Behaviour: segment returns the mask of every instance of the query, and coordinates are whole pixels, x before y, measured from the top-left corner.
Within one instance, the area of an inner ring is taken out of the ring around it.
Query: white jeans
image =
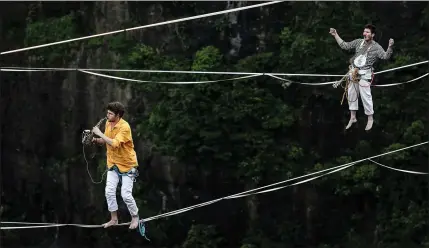
[[[358,109],[358,100],[360,94],[362,102],[363,103],[364,109],[366,115],[372,115],[374,114],[373,105],[373,101],[372,99],[370,83],[368,81],[361,79],[358,84],[356,83],[350,83],[350,84],[348,88],[348,96],[349,110],[353,110],[357,111]]]
[[[116,190],[120,179],[118,174],[114,171],[109,170],[107,173],[106,185],[105,190],[105,196],[107,201],[108,209],[111,213],[118,210],[118,206],[116,198]],[[134,177],[132,176],[122,175],[121,195],[132,217],[138,216],[138,209],[135,201],[132,195],[133,181]]]

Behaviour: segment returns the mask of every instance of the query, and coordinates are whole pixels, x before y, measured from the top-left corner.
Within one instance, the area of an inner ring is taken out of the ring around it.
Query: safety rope
[[[93,144],[92,140],[94,136],[94,133],[90,130],[85,130],[82,133],[82,135],[81,139],[83,156],[86,163],[87,172],[91,180],[94,184],[101,184],[104,179],[104,177],[107,172],[107,169],[102,175],[102,177],[100,181],[99,182],[95,182],[92,177],[89,169],[89,165],[88,161],[86,157],[85,148],[85,146],[89,146]],[[95,126],[99,128],[102,123],[104,121],[108,119],[105,117],[101,119],[100,119]]]
[[[243,192],[198,204],[166,213],[139,220],[139,228],[138,230],[141,235],[147,239],[145,223],[149,221],[179,214],[194,209],[212,204],[219,201],[227,199],[234,199],[244,197],[251,195],[265,193],[275,191],[287,187],[289,187],[311,181],[323,176],[342,170],[367,160],[373,162],[372,159],[412,148],[423,145],[428,144],[429,140],[421,143],[390,151],[380,154],[348,163],[330,168],[311,173],[282,181]],[[38,224],[38,226],[25,226],[15,227],[11,226],[7,227],[1,226],[1,230],[23,229],[32,228],[42,228],[66,226],[75,226],[85,228],[94,228],[103,227],[103,225],[66,224],[46,223],[27,223],[24,225]],[[311,175],[319,174],[327,171],[331,171],[326,173],[288,185],[261,191],[262,189],[271,187],[301,178],[310,176]],[[24,222],[1,222],[1,224],[19,224]],[[130,222],[126,223],[118,223],[116,226],[130,225]],[[390,167],[386,168],[395,169]]]
[[[114,76],[98,73],[96,73],[84,70],[77,70],[84,73],[107,78],[115,79],[119,80],[135,82],[140,83],[150,83],[171,84],[194,84],[213,83],[226,81],[230,81],[243,79],[261,76],[264,74],[260,74],[262,73],[245,76],[237,77],[233,78],[216,80],[206,81],[188,81],[184,82],[164,81],[149,81],[133,79],[126,78]]]
[[[358,87],[371,87],[374,77],[374,73],[372,72],[371,76],[371,80],[368,85],[361,85],[360,82],[360,78],[358,72],[358,68],[350,68],[349,72],[345,75],[342,80],[345,78],[346,80],[346,84],[344,88],[344,92],[342,97],[341,104],[342,106],[345,96],[348,102],[353,102],[358,101],[360,92]],[[352,85],[356,93],[356,99],[352,101],[349,99],[348,92],[350,85]]]
[[[385,84],[379,85],[381,84],[372,85],[372,87],[388,87],[401,85],[416,81],[428,76],[429,74],[429,73],[425,73],[427,74],[424,74],[416,78],[403,82],[397,83]]]
[[[143,83],[152,83],[175,84],[191,84],[212,83],[237,80],[255,77],[264,76],[268,76],[280,80],[289,84],[299,84],[304,85],[315,86],[332,85],[344,80],[345,75],[339,75],[309,74],[302,74],[298,76],[340,76],[343,78],[336,81],[332,81],[317,83],[313,83],[299,82],[283,78],[275,75],[291,75],[284,73],[257,73],[247,76],[226,79],[207,81],[192,81],[178,82],[170,81],[172,82],[156,81],[147,81],[114,76],[98,73],[89,72],[88,70],[77,70],[79,71],[97,76],[115,79],[125,81]],[[401,85],[416,81],[428,76],[429,73],[426,74],[410,80],[403,82],[389,84],[377,85],[372,85],[372,87],[388,87]],[[44,71],[48,71],[50,70],[24,69],[1,69],[1,71],[11,72],[15,71],[19,72]],[[217,74],[213,72],[209,72],[209,74]],[[246,74],[244,73],[236,73],[239,74]],[[291,76],[296,76],[295,74]]]
[[[0,222],[1,225],[0,230],[9,230],[28,229],[43,228],[56,227],[73,226],[83,228],[102,228],[105,226],[103,225],[96,225],[74,224],[68,224],[46,223],[41,223],[19,222],[7,222],[1,221],[3,222]],[[139,220],[139,222],[137,230],[140,235],[150,241],[146,235],[146,229],[145,225],[144,220]],[[113,226],[125,226],[130,224],[130,222],[126,223],[119,223]],[[24,226],[12,226],[4,227],[3,224],[15,225],[17,224],[22,225]]]
[[[333,85],[341,83],[343,81],[344,81],[346,75],[342,75],[343,78],[339,80],[335,81],[324,82],[318,83],[310,83],[300,82],[294,81],[276,76],[268,73],[264,75],[266,75],[279,80],[286,82],[290,84],[297,84],[314,86]],[[397,83],[387,84],[379,85],[381,84],[375,85],[370,85],[373,87],[388,87],[401,85],[413,82],[421,79],[428,76],[429,74],[429,73],[427,73],[423,75],[413,79],[406,81]]]
[[[300,73],[282,73],[254,72],[242,72],[220,71],[192,71],[170,70],[155,70],[133,69],[118,69],[96,68],[65,68],[43,67],[0,67],[0,71],[11,72],[35,72],[58,71],[76,71],[80,70],[96,72],[119,72],[142,73],[160,73],[183,74],[203,74],[226,75],[251,75],[260,74],[280,76],[291,76],[314,77],[342,77],[345,75],[331,74],[322,74]],[[424,61],[422,61],[388,69],[380,71],[374,73],[375,75],[382,74],[393,71],[424,64],[429,63],[429,59]],[[307,83],[310,85],[312,83]]]
[[[99,184],[103,182],[104,178],[104,177],[106,174],[108,170],[106,169],[102,175],[101,180],[97,182],[93,179],[89,169],[89,164],[86,157],[85,149],[85,145],[82,145],[83,152],[83,156],[86,163],[87,172],[92,182],[92,183],[97,184]]]
[[[149,241],[151,240],[147,238],[149,237],[147,237],[145,232],[146,232],[145,224],[144,220],[140,220],[139,223],[138,228],[140,235],[144,237],[144,238]]]
[[[384,165],[371,159],[368,159],[368,161],[369,161],[383,167],[393,170],[402,172],[412,174],[416,174],[425,175],[429,174],[429,173],[414,171],[408,170],[404,170],[391,167]]]
[[[212,16],[240,11],[248,9],[260,7],[274,4],[279,3],[284,1],[269,1],[271,2],[266,2],[259,4],[241,7],[220,11],[199,15],[167,21],[152,24],[119,30],[102,33],[93,35],[76,38],[55,42],[18,49],[2,52],[1,51],[0,55],[19,52],[55,45],[81,40],[98,37],[119,33],[126,33],[124,32],[135,30],[164,25],[175,23],[192,20]]]

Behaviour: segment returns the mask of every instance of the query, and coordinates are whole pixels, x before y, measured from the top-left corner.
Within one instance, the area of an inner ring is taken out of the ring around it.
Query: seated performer
[[[375,35],[375,26],[369,24],[364,27],[363,35],[363,39],[356,39],[350,42],[346,42],[341,39],[335,29],[331,28],[329,33],[334,36],[337,42],[342,49],[348,50],[355,49],[355,55],[350,60],[350,72],[348,76],[352,78],[353,71],[357,72],[355,75],[357,76],[357,80],[348,86],[348,101],[350,113],[350,119],[346,129],[349,129],[353,123],[357,121],[356,116],[356,112],[358,109],[358,98],[360,94],[365,113],[368,117],[367,124],[365,130],[371,130],[373,123],[373,116],[374,112],[373,107],[373,102],[371,94],[371,84],[373,72],[373,64],[379,59],[388,60],[391,56],[393,51],[392,47],[394,43],[393,39],[390,39],[387,51],[385,51],[377,42],[373,40]]]
[[[103,225],[106,228],[118,224],[118,218],[117,214],[118,206],[116,199],[116,189],[119,182],[121,182],[121,195],[127,207],[132,218],[129,228],[134,229],[138,227],[139,220],[138,213],[138,208],[132,194],[133,184],[138,174],[136,168],[138,164],[136,153],[134,147],[130,126],[128,122],[123,119],[125,108],[120,102],[112,102],[107,105],[107,122],[105,126],[105,131],[104,135],[98,127],[94,127],[92,132],[101,138],[94,138],[93,141],[99,144],[106,144],[107,152],[107,165],[108,169],[105,191],[105,196],[107,201],[108,209],[111,213],[111,220]]]

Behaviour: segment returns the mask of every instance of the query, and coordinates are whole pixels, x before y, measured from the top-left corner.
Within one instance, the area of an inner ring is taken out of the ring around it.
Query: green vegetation
[[[126,117],[131,120],[136,141],[150,141],[150,154],[138,154],[141,161],[158,154],[173,159],[171,170],[183,171],[185,180],[174,178],[172,183],[154,176],[153,170],[164,170],[147,164],[141,165],[141,176],[134,190],[142,219],[162,212],[160,191],[166,194],[168,211],[346,163],[388,151],[426,141],[429,134],[427,108],[429,100],[427,79],[400,86],[373,89],[375,108],[375,125],[370,133],[364,131],[366,120],[362,107],[358,113],[358,125],[347,132],[343,130],[348,120],[347,104],[340,105],[342,90],[326,86],[291,85],[283,89],[281,81],[264,76],[218,83],[186,85],[131,83],[134,96],[129,103],[131,111]],[[180,24],[179,32],[166,29],[145,33],[144,38],[120,34],[37,49],[28,54],[32,66],[65,67],[76,58],[78,50],[99,61],[102,68],[145,69],[345,74],[351,53],[340,49],[328,32],[330,27],[336,28],[340,36],[347,41],[360,36],[364,24],[374,21],[378,29],[377,40],[386,50],[389,37],[395,38],[394,57],[388,61],[379,61],[376,71],[427,60],[429,4],[402,2],[391,3],[373,2],[285,2],[259,10],[243,11],[238,21],[238,31],[243,38],[239,57],[229,56],[229,36],[236,37],[224,16]],[[251,248],[302,247],[335,248],[340,247],[405,248],[429,247],[429,206],[426,176],[407,174],[389,170],[367,161],[345,170],[311,182],[275,192],[226,201],[171,217],[147,222],[147,234],[152,241],[147,247],[217,248],[224,247]],[[28,220],[24,214],[29,206],[44,215],[48,222],[55,222],[57,215],[66,216],[60,221],[92,224],[101,223],[107,219],[103,187],[90,184],[79,148],[73,157],[63,161],[60,154],[52,154],[45,164],[44,186],[34,186],[42,197],[38,206],[30,202],[35,196],[6,198],[2,220],[41,222],[36,219]],[[65,229],[55,239],[56,229],[38,231],[47,237],[16,231],[6,232],[1,241],[21,247],[35,245],[46,247],[56,239],[91,247],[144,247],[146,241],[133,232],[118,228],[110,231]],[[27,23],[24,47],[78,37],[83,33],[75,23],[77,14],[73,13],[59,17],[47,17]],[[397,168],[427,172],[427,146],[413,149],[376,159],[380,163]],[[200,74],[126,73],[109,74],[136,79],[160,81],[194,81],[223,79],[231,76]],[[427,73],[427,64],[383,74],[376,77],[376,84],[398,83]],[[193,3],[162,4],[167,20],[175,13],[174,6],[181,5],[183,17],[213,11],[213,6]],[[332,78],[291,77],[291,81],[310,82],[332,81]],[[105,160],[99,148],[97,157],[91,161],[92,167],[101,167]],[[86,199],[70,202],[87,191],[95,197],[89,203]],[[2,185],[7,196],[12,195],[14,185]],[[101,168],[91,169],[95,181],[99,180]],[[257,50],[261,42],[258,37],[264,32],[265,49]],[[103,85],[116,83],[124,86],[130,83],[106,80]],[[149,42],[149,35],[160,37],[159,43]],[[80,179],[69,178],[73,167],[82,171],[72,174]],[[89,190],[79,187],[78,182],[95,188]],[[135,11],[146,9],[148,4],[142,4]],[[181,197],[173,197],[170,187]],[[8,32],[7,38],[19,37]],[[24,242],[20,235],[31,237]],[[12,74],[11,82],[19,80]]]

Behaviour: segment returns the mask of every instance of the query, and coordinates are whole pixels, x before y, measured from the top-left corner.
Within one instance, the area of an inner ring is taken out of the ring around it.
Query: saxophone
[[[92,144],[92,140],[94,136],[94,132],[93,134],[92,130],[84,130],[82,134],[82,144],[86,145],[90,145]],[[95,125],[99,128],[103,121],[107,119],[108,118],[104,117]]]

